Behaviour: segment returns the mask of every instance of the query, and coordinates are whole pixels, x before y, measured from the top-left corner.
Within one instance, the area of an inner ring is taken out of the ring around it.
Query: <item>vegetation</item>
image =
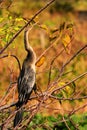
[[[80,130],[85,130],[87,129],[87,125],[86,116],[87,114],[85,113],[81,115],[74,115],[70,118],[66,116],[68,115],[65,115],[64,117],[61,115],[57,115],[56,117],[52,116],[44,117],[40,114],[38,114],[35,116],[27,129],[33,130],[31,129],[42,130],[49,130],[51,129],[56,130],[61,130],[59,129],[64,130],[70,129],[73,130],[78,129],[78,125]]]
[[[22,122],[16,129],[37,130],[70,130],[87,130],[87,123],[86,119],[87,115],[87,92],[86,90],[87,84],[87,30],[86,32],[87,25],[86,21],[87,15],[80,15],[80,11],[86,12],[86,8],[85,8],[87,4],[86,0],[83,0],[83,5],[80,0],[76,0],[68,2],[65,0],[62,1],[52,0],[48,3],[40,0],[36,1],[36,0],[20,0],[5,0],[0,2],[0,129],[13,129],[13,123],[14,117],[17,111],[15,106],[17,102],[17,96],[18,98],[17,89],[17,80],[19,73],[21,69],[22,62],[26,55],[24,48],[23,39],[23,31],[26,26],[30,26],[31,30],[29,36],[29,40],[31,45],[34,49],[36,53],[37,57],[36,67],[37,71],[36,73],[37,95],[33,92],[30,98],[28,103],[23,107],[24,111],[24,114]]]

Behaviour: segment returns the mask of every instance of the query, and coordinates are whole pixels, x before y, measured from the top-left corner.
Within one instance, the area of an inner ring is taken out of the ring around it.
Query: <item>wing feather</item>
[[[19,102],[22,103],[27,102],[29,98],[35,83],[35,74],[34,70],[30,67],[29,67],[26,69],[22,68],[22,70],[18,79],[18,86],[19,98]]]

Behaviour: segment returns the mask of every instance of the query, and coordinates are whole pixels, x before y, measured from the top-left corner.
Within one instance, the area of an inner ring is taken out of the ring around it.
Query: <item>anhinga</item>
[[[16,106],[18,111],[16,114],[14,121],[14,127],[16,127],[22,120],[23,111],[21,107],[28,102],[28,101],[33,89],[34,89],[35,85],[35,73],[36,73],[35,69],[36,55],[33,49],[30,45],[28,41],[28,34],[30,29],[27,27],[26,28],[24,32],[24,42],[25,50],[27,51],[27,55],[25,59],[24,60],[20,74],[18,78],[18,86],[17,84],[18,90],[18,101]]]

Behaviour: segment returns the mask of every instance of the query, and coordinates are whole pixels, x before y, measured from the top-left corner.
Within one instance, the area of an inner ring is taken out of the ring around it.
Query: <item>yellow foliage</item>
[[[36,64],[37,67],[40,67],[42,64],[43,66],[43,64],[45,60],[45,56],[42,56],[38,62]]]
[[[67,46],[70,42],[70,36],[67,34],[65,34],[62,38],[62,42],[65,48],[67,47]]]
[[[48,31],[48,29],[46,25],[44,24],[43,24],[39,26],[41,27],[41,28]]]
[[[74,90],[75,89],[73,84],[69,84],[71,85],[64,86],[66,87],[61,90],[61,91],[63,95],[65,98],[68,97],[73,94]],[[60,82],[57,84],[61,87],[67,84],[64,82]]]
[[[64,47],[66,52],[69,54],[70,54],[71,46],[70,40],[71,41],[69,34],[68,36],[68,34],[64,34],[62,37],[62,43]]]

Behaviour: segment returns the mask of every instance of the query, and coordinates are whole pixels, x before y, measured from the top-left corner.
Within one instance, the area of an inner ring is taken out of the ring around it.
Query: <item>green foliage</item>
[[[28,127],[28,129],[29,129],[33,130],[30,128],[34,126],[36,128],[38,128],[39,125],[41,125],[45,123],[46,119],[46,117],[44,117],[40,114],[37,114],[37,116],[36,114]],[[42,126],[42,128],[43,128],[43,127]],[[38,129],[38,130],[39,130],[40,129]]]
[[[0,48],[4,47],[5,44],[10,41],[11,38],[12,40],[13,35],[23,26],[24,22],[24,20],[20,17],[16,17],[15,15],[15,18],[12,14],[11,15],[9,11],[4,12],[3,10],[3,13],[0,13],[0,42],[1,40]]]
[[[54,116],[47,116],[47,117],[40,114],[35,115],[35,116],[30,124],[27,129],[28,130],[34,130],[32,129],[39,130],[48,130],[49,128],[55,130],[61,130],[59,129],[63,130],[67,130],[66,124],[65,123],[63,119],[65,119],[66,122],[68,126],[71,130],[75,130],[75,128],[77,125],[79,129],[82,130],[86,130],[87,128],[87,113],[79,115],[71,115],[73,116],[69,119],[67,115],[66,115],[63,117],[62,115]]]

